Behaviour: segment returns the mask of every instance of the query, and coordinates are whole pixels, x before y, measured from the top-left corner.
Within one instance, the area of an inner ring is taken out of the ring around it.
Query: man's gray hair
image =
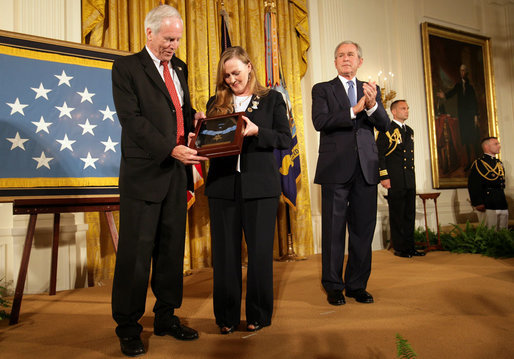
[[[334,58],[336,58],[338,49],[343,45],[345,44],[349,44],[354,45],[357,49],[359,59],[360,58],[362,58],[362,50],[359,44],[355,42],[347,40],[345,41],[343,41],[336,46],[334,53]]]
[[[145,29],[150,28],[153,33],[159,33],[160,29],[163,19],[171,17],[180,19],[182,21],[181,16],[177,9],[171,6],[167,5],[160,5],[149,11],[145,18],[144,25]]]

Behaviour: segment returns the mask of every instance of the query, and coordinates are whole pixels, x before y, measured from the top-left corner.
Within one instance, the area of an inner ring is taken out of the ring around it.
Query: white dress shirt
[[[233,98],[234,104],[234,111],[237,112],[245,112],[248,107],[249,104],[252,97],[252,95],[244,96],[235,96],[234,94]],[[240,155],[238,155],[237,165],[236,169],[239,173],[240,171]]]
[[[348,80],[339,74],[338,76],[342,83],[347,95],[348,95],[348,89],[349,87],[348,82],[353,82],[356,95],[357,96],[357,90],[356,77],[354,77],[350,80]],[[368,116],[370,116],[374,113],[378,106],[378,103],[374,103],[376,104],[370,109],[365,109],[366,112]],[[355,119],[357,117],[356,116],[353,111],[353,109],[351,106],[350,111],[351,115],[351,119]],[[357,97],[357,101],[359,100],[358,97]]]
[[[171,62],[169,60],[168,65],[168,66],[170,70],[170,74],[171,76],[180,101],[181,107],[184,103],[183,99],[184,93],[180,81],[175,71],[171,66]],[[150,50],[146,45],[145,47],[146,49],[153,61],[160,75],[164,82],[163,66],[161,64],[161,60],[158,59]]]

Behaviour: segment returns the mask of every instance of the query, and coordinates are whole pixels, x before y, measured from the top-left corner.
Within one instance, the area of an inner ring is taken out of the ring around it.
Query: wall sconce
[[[383,106],[387,109],[397,94],[395,90],[393,90],[394,86],[394,74],[391,72],[388,73],[389,77],[382,77],[382,70],[378,74],[378,84],[380,88],[381,92],[381,99]]]

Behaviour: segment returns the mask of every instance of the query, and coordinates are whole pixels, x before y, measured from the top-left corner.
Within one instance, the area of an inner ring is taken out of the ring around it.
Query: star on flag
[[[107,150],[113,150],[111,151],[116,152],[115,147],[118,143],[119,142],[114,142],[112,141],[110,136],[109,136],[107,141],[101,141],[101,142],[105,147],[104,153],[105,152],[109,151]]]
[[[60,112],[59,118],[63,117],[64,116],[68,116],[71,120],[72,118],[71,113],[75,108],[68,107],[66,101],[65,101],[63,105],[64,106],[58,107],[60,106],[55,106]]]
[[[65,84],[70,87],[71,87],[70,80],[73,79],[73,76],[67,76],[64,70],[63,70],[61,75],[53,75],[59,79],[58,87],[59,86],[63,85],[61,84]]]
[[[48,98],[47,94],[51,91],[53,90],[49,89],[45,89],[42,83],[41,82],[39,88],[35,88],[31,87],[32,90],[36,92],[35,100],[36,98],[42,97],[48,100]]]
[[[34,160],[38,162],[37,165],[36,169],[38,169],[43,166],[49,169],[50,169],[49,162],[54,159],[51,157],[46,157],[44,152],[42,152],[40,157],[33,157]]]
[[[24,139],[20,138],[19,132],[16,132],[16,134],[14,138],[5,138],[12,143],[11,150],[12,150],[18,147],[22,149],[23,150],[25,150],[24,145],[24,143],[28,141],[28,139]]]
[[[14,115],[13,114],[18,112],[23,115],[24,115],[24,111],[23,109],[28,106],[28,105],[20,103],[19,98],[16,98],[15,102],[13,103],[6,103],[11,107],[11,111],[10,115]]]
[[[83,92],[77,92],[81,97],[81,103],[85,102],[83,101],[89,101],[87,102],[93,103],[92,98],[95,94],[96,93],[89,93],[87,87],[86,87]]]
[[[64,140],[56,140],[57,142],[61,144],[60,152],[61,151],[65,150],[63,149],[68,149],[73,152],[73,149],[71,145],[77,141],[75,140],[69,140],[67,135],[66,133],[63,139]]]
[[[90,166],[96,169],[95,162],[98,161],[98,158],[92,158],[92,157],[89,151],[86,158],[80,158],[84,163],[84,169],[85,169]]]
[[[39,131],[44,131],[49,134],[48,126],[52,125],[52,122],[45,122],[44,118],[42,115],[39,122],[32,121],[33,124],[37,126],[36,133],[41,132]]]
[[[94,136],[95,135],[93,131],[94,128],[98,126],[90,124],[89,119],[86,119],[86,122],[83,124],[79,124],[79,126],[83,128],[82,135],[89,133]]]
[[[99,110],[104,116],[102,120],[103,121],[107,119],[109,119],[114,122],[113,116],[116,112],[115,111],[111,111],[108,105],[107,105],[105,110]]]

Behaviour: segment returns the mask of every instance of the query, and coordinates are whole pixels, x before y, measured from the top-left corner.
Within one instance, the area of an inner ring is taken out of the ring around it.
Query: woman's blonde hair
[[[234,46],[226,49],[221,55],[218,66],[216,84],[216,93],[214,101],[207,110],[207,116],[212,116],[221,115],[234,112],[233,97],[233,93],[229,85],[225,81],[225,75],[224,66],[225,62],[233,58],[237,58],[246,65],[251,63],[248,53],[241,46]],[[253,95],[263,96],[267,95],[269,89],[263,86],[258,82],[254,68],[252,64],[249,75],[248,85]]]

